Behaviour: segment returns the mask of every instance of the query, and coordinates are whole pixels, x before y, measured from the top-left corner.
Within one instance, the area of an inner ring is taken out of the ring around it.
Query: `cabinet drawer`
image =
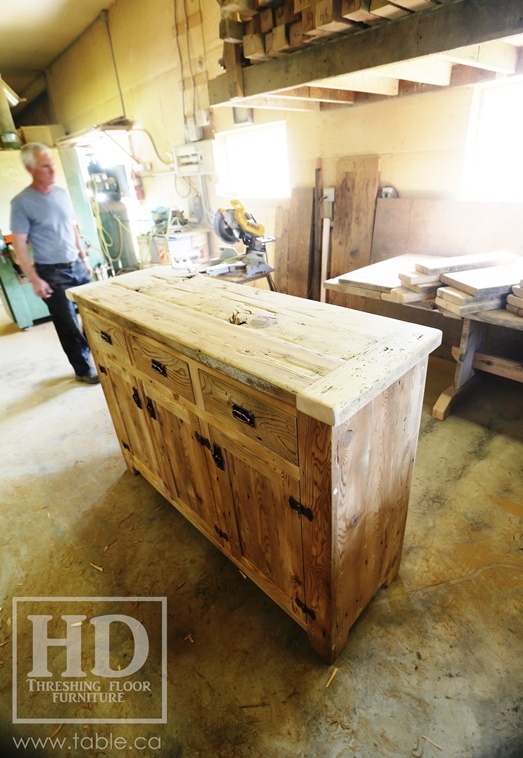
[[[164,346],[157,342],[144,337],[131,334],[130,339],[134,366],[145,374],[170,390],[174,393],[187,399],[191,402],[195,402],[188,363]]]
[[[265,400],[228,381],[200,371],[200,382],[205,409],[216,418],[227,422],[228,428],[238,435],[244,435],[259,442],[268,449],[294,464],[298,463],[296,418],[291,414],[271,405],[270,396]]]
[[[82,313],[82,318],[90,346],[94,353],[99,355],[103,354],[111,358],[129,363],[130,359],[124,334],[124,330],[120,327],[90,312]]]

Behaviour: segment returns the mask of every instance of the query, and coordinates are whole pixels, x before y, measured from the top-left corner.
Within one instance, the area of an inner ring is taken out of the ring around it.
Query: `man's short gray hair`
[[[24,164],[27,168],[32,169],[36,168],[36,155],[42,153],[52,154],[50,149],[46,144],[35,142],[29,142],[22,146],[21,151],[21,157]]]

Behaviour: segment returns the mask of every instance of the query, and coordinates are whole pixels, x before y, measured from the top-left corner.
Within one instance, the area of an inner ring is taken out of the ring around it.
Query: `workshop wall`
[[[473,93],[472,88],[447,88],[442,91],[386,100],[369,104],[316,112],[291,111],[286,113],[273,111],[255,111],[254,123],[262,123],[270,119],[284,118],[288,126],[292,186],[313,186],[316,157],[322,157],[325,184],[334,183],[336,161],[341,157],[352,155],[380,155],[382,185],[394,185],[403,197],[455,198],[459,194],[470,110]],[[230,108],[217,108],[213,113],[216,131],[234,128]]]
[[[186,0],[182,3],[174,0],[154,0],[145,4],[140,0],[118,0],[48,70],[48,81],[57,121],[70,133],[122,117],[134,120],[150,133],[159,154],[163,159],[171,148],[184,142],[184,116],[194,117],[195,111],[208,108],[207,80],[221,73],[217,60],[221,57],[222,43],[217,37],[220,9],[215,0]],[[150,145],[150,155],[144,156],[144,162],[158,160],[154,150]]]

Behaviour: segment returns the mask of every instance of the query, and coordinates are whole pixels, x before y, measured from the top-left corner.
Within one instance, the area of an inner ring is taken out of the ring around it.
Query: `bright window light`
[[[523,141],[521,137],[523,133],[523,81],[519,79],[506,83],[497,83],[476,88],[470,122],[462,192],[462,197],[468,200],[523,201]]]
[[[276,122],[264,125],[246,128],[236,131],[215,134],[216,147],[215,158],[218,181],[215,193],[220,196],[239,197],[248,199],[285,198],[290,196],[286,127],[285,122]]]

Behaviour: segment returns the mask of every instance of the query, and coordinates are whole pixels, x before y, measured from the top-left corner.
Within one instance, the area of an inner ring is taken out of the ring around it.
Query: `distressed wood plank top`
[[[315,418],[332,426],[344,421],[425,357],[441,343],[441,334],[439,330],[256,288],[224,282],[202,275],[181,275],[166,267],[155,267],[68,290],[70,299],[123,326],[130,325],[135,332],[157,339],[188,357],[259,389],[276,394]]]

